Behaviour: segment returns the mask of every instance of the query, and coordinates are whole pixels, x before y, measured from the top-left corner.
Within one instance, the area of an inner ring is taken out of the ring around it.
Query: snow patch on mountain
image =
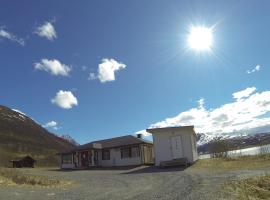
[[[70,135],[66,134],[64,134],[60,136],[59,137],[77,146],[80,144],[76,142],[74,138],[73,139]]]

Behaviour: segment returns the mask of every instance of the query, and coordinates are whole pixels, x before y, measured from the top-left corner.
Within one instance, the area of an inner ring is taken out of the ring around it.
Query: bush
[[[210,153],[212,158],[226,158],[228,157],[229,145],[227,141],[226,140],[218,139],[219,138],[215,139],[212,143],[210,147]]]

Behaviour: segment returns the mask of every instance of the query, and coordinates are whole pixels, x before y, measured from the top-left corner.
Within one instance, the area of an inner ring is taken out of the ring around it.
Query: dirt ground
[[[64,188],[47,188],[24,186],[0,186],[0,200],[43,200],[47,199],[58,200],[78,200],[125,199],[137,199],[141,200],[145,199],[179,199],[183,200],[217,199],[234,199],[234,197],[223,191],[221,186],[226,180],[244,178],[255,175],[270,173],[270,168],[255,170],[244,170],[220,172],[214,172],[206,169],[202,171],[191,167],[186,169],[180,168],[161,169],[151,166],[139,166],[141,167],[116,169],[95,169],[85,170],[63,171],[56,169],[44,169],[40,168],[30,169],[21,169],[24,173],[28,173],[34,175],[44,176],[56,179],[73,181],[74,185]]]

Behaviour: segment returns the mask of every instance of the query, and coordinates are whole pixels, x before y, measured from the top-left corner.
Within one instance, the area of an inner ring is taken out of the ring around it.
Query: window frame
[[[140,157],[141,155],[140,150],[140,146],[138,145],[139,146],[135,146],[123,147],[120,149],[121,153],[121,159],[134,158]],[[134,155],[132,149],[136,149],[137,153],[135,154]],[[125,153],[123,152],[126,151]]]
[[[110,149],[103,149],[102,152],[102,160],[110,160]],[[105,156],[107,155],[108,157]],[[108,154],[106,154],[106,153],[107,153]]]
[[[72,164],[73,162],[73,154],[62,154],[62,164]]]

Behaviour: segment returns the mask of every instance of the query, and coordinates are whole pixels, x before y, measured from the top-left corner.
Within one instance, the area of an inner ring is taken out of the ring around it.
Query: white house
[[[119,137],[104,140],[96,141],[81,145],[70,151],[60,153],[61,157],[61,168],[66,169],[87,168],[96,166],[102,167],[123,166],[138,165],[149,164],[153,163],[153,143],[149,141],[142,139],[140,134],[136,137],[131,135]]]
[[[158,128],[151,129],[147,129],[147,132],[152,133],[153,137],[154,148],[155,160],[155,165],[160,166],[164,162],[168,162],[175,161],[183,159],[187,161],[190,164],[196,161],[198,158],[196,143],[196,134],[194,130],[194,126],[182,126],[180,127]]]

